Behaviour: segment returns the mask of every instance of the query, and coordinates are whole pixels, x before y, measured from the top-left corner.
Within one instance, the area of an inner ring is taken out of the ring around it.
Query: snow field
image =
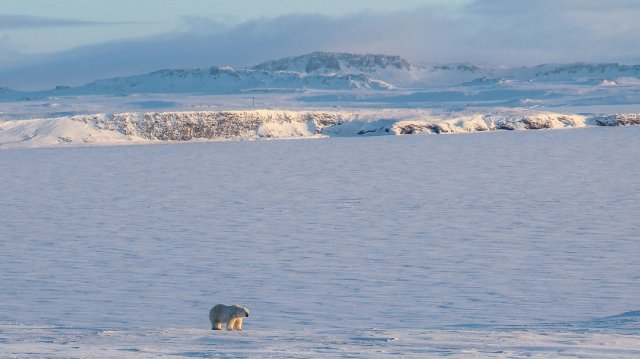
[[[633,358],[640,354],[637,344],[640,336],[596,333],[531,331],[514,330],[506,331],[482,330],[418,330],[394,331],[377,329],[359,330],[350,332],[307,329],[301,331],[275,330],[232,332],[217,332],[214,336],[210,330],[190,328],[171,328],[129,331],[47,327],[16,325],[0,325],[0,329],[8,342],[0,345],[4,353],[13,357],[88,358],[213,358],[217,357],[234,358],[268,357],[273,358],[311,358],[344,357],[391,358],[399,356],[413,358],[545,358],[572,357],[607,358]]]
[[[531,131],[495,132],[482,136],[417,136],[320,139],[316,141],[252,141],[187,144],[180,146],[138,146],[77,148],[5,149],[1,157],[0,217],[3,221],[0,248],[0,352],[17,357],[310,357],[343,356],[388,357],[398,355],[417,357],[637,357],[640,328],[638,276],[640,192],[635,184],[640,170],[637,161],[639,127],[625,128],[589,128],[578,131]],[[252,311],[241,333],[211,333],[206,313],[215,303],[239,303]]]

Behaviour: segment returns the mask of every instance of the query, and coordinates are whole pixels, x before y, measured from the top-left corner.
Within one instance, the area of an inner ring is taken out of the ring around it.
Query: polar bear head
[[[234,317],[238,318],[245,317],[249,317],[249,310],[246,308],[241,306],[235,305],[234,306]]]

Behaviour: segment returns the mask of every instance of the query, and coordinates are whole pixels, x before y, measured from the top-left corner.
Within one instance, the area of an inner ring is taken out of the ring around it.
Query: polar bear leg
[[[215,320],[214,323],[213,327],[212,325],[212,330],[222,330],[221,321],[217,320]]]
[[[235,322],[235,329],[240,330],[242,330],[242,326],[243,320],[242,318],[237,318]]]
[[[227,324],[227,330],[233,330],[234,325],[237,319],[233,318],[232,319],[231,318]]]

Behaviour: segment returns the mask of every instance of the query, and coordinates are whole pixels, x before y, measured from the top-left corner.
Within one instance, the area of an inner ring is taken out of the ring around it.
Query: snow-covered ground
[[[383,358],[390,357],[427,358],[591,358],[637,358],[640,353],[638,346],[640,336],[587,332],[519,329],[495,330],[453,329],[447,330],[390,330],[378,329],[330,330],[322,329],[245,331],[241,333],[216,333],[200,328],[170,328],[133,330],[100,330],[89,328],[73,328],[42,326],[0,325],[0,329],[9,344],[0,344],[0,348],[10,357],[83,358],[319,358]]]
[[[639,358],[640,354],[639,228],[640,192],[636,184],[640,174],[640,127],[598,127],[572,131],[505,131],[453,136],[390,136],[359,138],[323,138],[312,141],[257,141],[189,143],[183,145],[18,149],[0,151],[0,237],[0,351],[3,357],[85,358],[214,357],[452,357],[456,358],[571,357]],[[252,309],[242,332],[211,332],[206,313],[215,303],[238,303]]]

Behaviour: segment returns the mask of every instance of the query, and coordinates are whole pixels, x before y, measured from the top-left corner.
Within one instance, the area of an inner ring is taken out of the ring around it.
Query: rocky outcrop
[[[270,71],[292,71],[310,73],[369,73],[384,69],[407,70],[411,70],[411,64],[406,60],[398,56],[378,54],[362,54],[318,52],[305,55],[285,58],[262,63],[253,67],[252,69]]]
[[[532,130],[585,127],[586,120],[585,116],[547,113],[539,113],[530,115],[514,114],[491,114],[445,120],[428,119],[396,120],[360,119],[358,112],[270,111],[224,111],[222,112],[177,112],[155,113],[123,113],[100,119],[97,123],[101,128],[118,131],[124,135],[153,140],[184,141],[195,139],[224,139],[305,137],[317,135],[335,136],[353,136],[394,134],[398,135],[421,134],[446,134],[504,130]],[[614,115],[597,120],[595,124],[601,126],[619,126],[640,124],[640,115]]]
[[[415,121],[403,121],[396,123],[393,127],[393,132],[398,135],[417,134],[448,134],[450,133],[463,132],[455,126],[447,122],[442,122],[430,123],[425,121],[421,122]]]
[[[533,113],[521,111],[501,112],[489,114],[468,114],[447,119],[438,118],[429,113],[421,114],[411,113],[414,117],[383,111],[291,111],[257,110],[253,111],[163,112],[82,115],[40,119],[0,121],[0,147],[38,147],[63,145],[76,143],[89,144],[107,144],[136,143],[148,141],[233,140],[272,138],[347,137],[424,134],[448,134],[503,130],[533,130],[571,128],[590,126],[629,126],[640,125],[640,115],[634,114],[591,117],[587,120],[584,116],[541,112]]]
[[[485,116],[485,122],[489,130],[532,130],[585,127],[586,123],[586,117],[579,115],[571,115],[548,113],[530,115],[491,115]]]
[[[612,115],[603,117],[598,117],[594,119],[594,124],[598,126],[636,126],[640,125],[640,114],[616,114]]]
[[[176,112],[154,113],[121,113],[98,121],[104,129],[114,130],[126,135],[153,140],[176,141],[186,141],[194,139],[229,139],[263,137],[294,137],[319,134],[323,128],[339,124],[344,121],[342,114],[321,112],[261,111],[225,111],[221,112]],[[287,136],[286,129],[293,131],[292,136]],[[301,130],[302,126],[307,127],[306,131]]]

